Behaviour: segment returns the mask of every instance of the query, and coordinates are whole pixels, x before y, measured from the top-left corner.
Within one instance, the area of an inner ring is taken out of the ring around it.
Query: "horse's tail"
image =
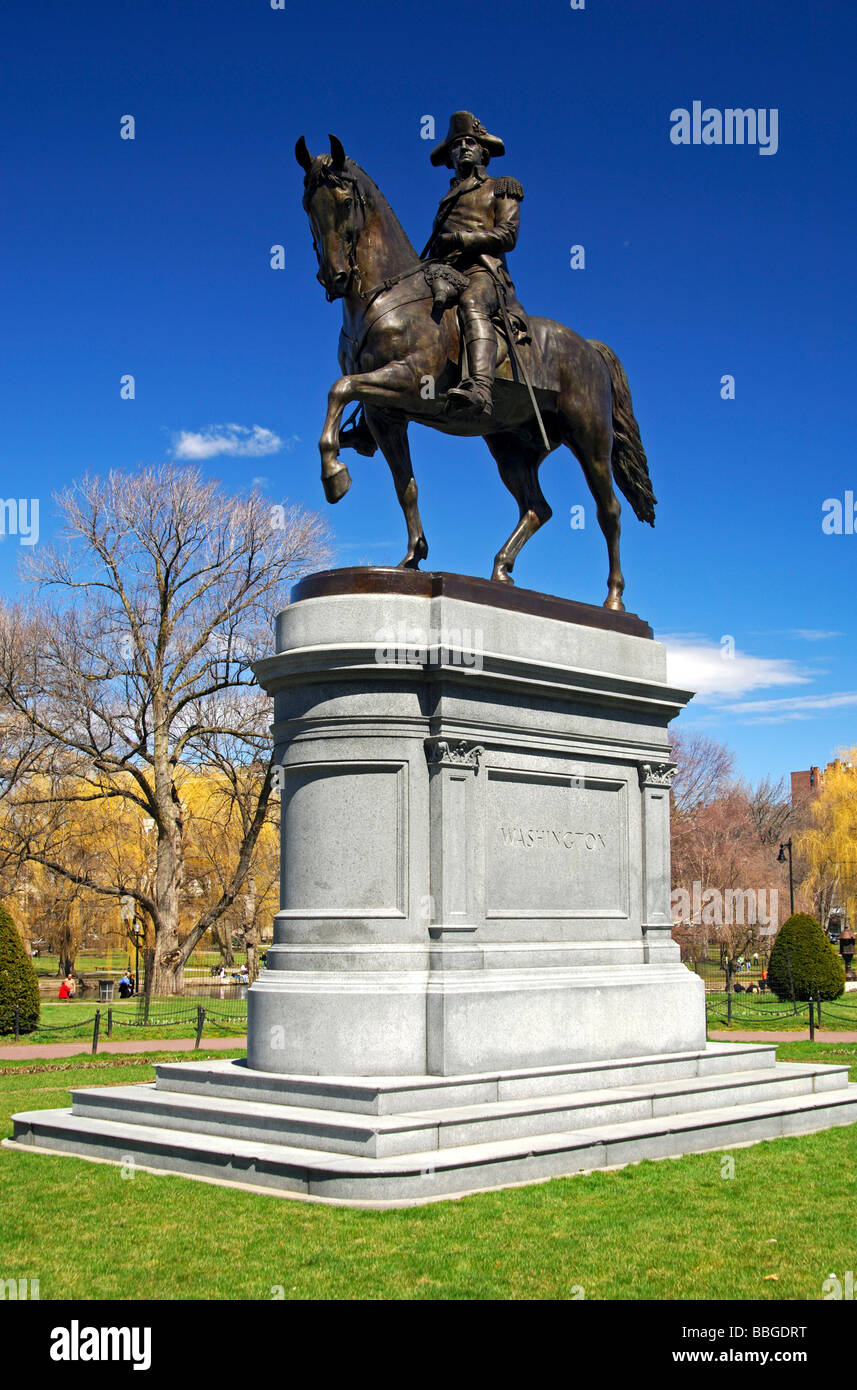
[[[596,340],[589,340],[590,346],[594,348],[606,364],[611,377],[613,425],[612,471],[619,488],[631,505],[638,519],[653,525],[656,503],[637,421],[634,415],[630,390],[625,372],[620,361],[608,346]]]

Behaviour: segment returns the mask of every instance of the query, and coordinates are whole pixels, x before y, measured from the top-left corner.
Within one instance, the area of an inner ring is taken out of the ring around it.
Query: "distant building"
[[[853,769],[853,765],[848,763],[843,764],[839,758],[827,764],[824,770],[812,765],[807,771],[794,771],[790,773],[791,783],[791,798],[793,804],[818,797],[823,789],[825,775],[829,772],[838,770],[842,767]]]
[[[818,767],[813,766],[807,771],[792,771],[790,775],[791,781],[791,797],[793,804],[818,795],[820,791],[822,776]]]

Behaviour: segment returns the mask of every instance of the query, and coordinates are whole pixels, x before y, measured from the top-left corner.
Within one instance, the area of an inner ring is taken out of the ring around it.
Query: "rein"
[[[362,350],[371,329],[379,319],[401,305],[432,297],[432,293],[426,281],[423,291],[408,299],[396,300],[370,316],[370,311],[375,302],[397,285],[423,270],[428,261],[423,254],[416,264],[383,281],[371,290],[363,305],[359,333],[353,338],[342,329],[342,336],[349,345],[355,360]],[[357,256],[358,237],[366,226],[366,199],[356,175],[343,170],[334,172],[332,177],[341,185],[346,185],[360,211],[359,221],[350,217],[346,231],[347,245],[346,251],[349,277],[346,293],[356,282],[362,292]],[[304,198],[304,206],[307,210],[314,188],[309,186]],[[322,179],[331,177],[329,165],[322,174]],[[330,292],[325,286],[325,294],[328,302],[334,302]],[[313,244],[317,257],[319,252],[314,235]]]
[[[360,226],[350,219],[347,229],[347,261],[349,272],[349,288],[356,277],[359,281],[357,258],[357,245],[359,233],[364,229],[366,220],[366,199],[356,176],[343,171],[337,173],[335,177],[339,184],[346,185],[360,210]],[[312,239],[316,257],[320,259],[319,248],[314,235]],[[325,295],[328,303],[333,302],[333,297],[325,285]],[[303,206],[307,206],[308,199],[306,195]]]
[[[419,261],[416,265],[385,280],[371,292],[363,308],[359,334],[353,337],[346,333],[343,326],[341,334],[350,347],[352,359],[356,361],[364,346],[372,327],[389,312],[410,303],[433,297],[428,284],[424,280],[424,287],[420,292],[403,299],[396,298],[394,302],[383,307],[377,312],[370,316],[369,311],[382,296],[399,284],[425,269],[426,261]]]
[[[363,309],[363,320],[360,325],[360,332],[353,338],[341,328],[343,339],[350,345],[351,356],[355,362],[363,350],[368,337],[377,322],[395,309],[400,309],[406,304],[416,304],[422,299],[432,299],[432,292],[424,280],[424,287],[416,295],[412,295],[406,299],[394,299],[392,304],[386,304],[377,313],[369,315],[369,310],[382,296],[399,284],[425,268],[425,261],[419,261],[408,270],[404,270],[377,285],[365,303]]]

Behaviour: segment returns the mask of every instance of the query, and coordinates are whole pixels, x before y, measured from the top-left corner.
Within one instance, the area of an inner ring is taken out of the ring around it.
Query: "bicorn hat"
[[[488,133],[480,121],[469,111],[457,111],[451,117],[448,131],[444,140],[433,149],[430,157],[432,165],[453,167],[450,155],[450,147],[457,138],[466,135],[470,135],[477,139],[486,151],[486,162],[492,156],[505,154],[505,146],[500,138]]]

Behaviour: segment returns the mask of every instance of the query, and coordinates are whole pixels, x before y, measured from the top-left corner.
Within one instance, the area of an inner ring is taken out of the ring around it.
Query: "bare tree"
[[[767,777],[762,779],[756,787],[748,791],[748,805],[751,818],[761,842],[772,847],[776,846],[783,840],[788,830],[796,821],[796,812],[786,788],[784,779],[775,782]]]
[[[677,767],[672,789],[673,807],[680,814],[686,814],[724,794],[733,781],[735,764],[734,752],[726,746],[691,728],[684,730],[674,727],[670,732],[673,758]]]
[[[133,898],[154,927],[153,992],[180,992],[183,965],[198,939],[229,909],[242,889],[268,808],[272,785],[267,703],[253,683],[251,662],[270,651],[274,614],[287,603],[289,584],[328,561],[327,535],[318,516],[294,506],[273,507],[258,491],[232,497],[195,469],[166,464],[132,473],[111,472],[106,478],[88,476],[56,497],[66,525],[65,547],[39,547],[28,563],[34,598],[0,612],[0,698],[18,733],[16,751],[3,759],[4,814],[0,819],[0,855],[36,862],[99,895]],[[188,767],[225,769],[253,766],[252,787],[241,834],[217,901],[205,907],[182,940],[179,931],[186,829],[181,779]],[[136,855],[96,853],[80,830],[77,857],[59,853],[61,830],[68,832],[69,808],[83,808],[100,824],[120,810],[153,827],[154,867],[147,884]]]
[[[697,951],[715,945],[730,989],[739,958],[770,945],[769,936],[778,927],[780,880],[774,848],[792,817],[792,809],[783,784],[764,779],[755,789],[737,781],[734,774],[734,755],[729,748],[695,731],[672,736],[673,755],[677,764],[671,825],[673,885],[692,898],[695,884],[699,886],[701,905],[690,919],[684,918],[679,935]]]

